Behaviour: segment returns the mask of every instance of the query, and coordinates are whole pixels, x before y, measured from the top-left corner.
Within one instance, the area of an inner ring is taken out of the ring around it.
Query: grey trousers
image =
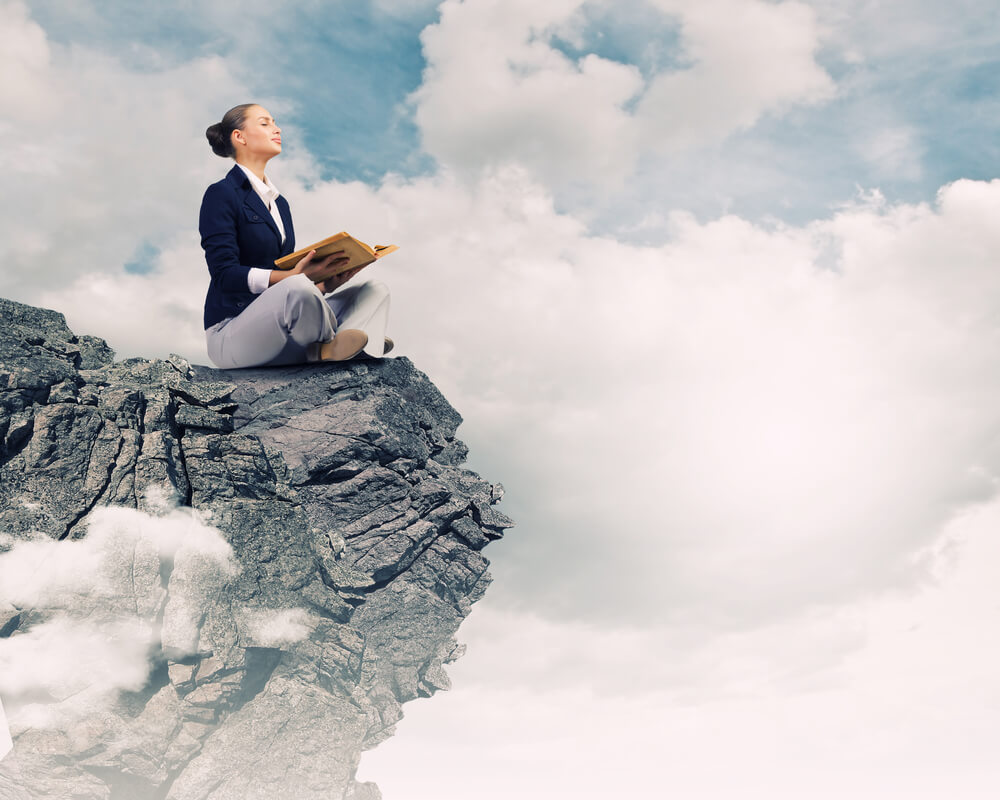
[[[371,357],[382,357],[390,300],[387,287],[379,281],[368,281],[341,289],[325,298],[309,277],[297,275],[278,282],[263,292],[236,317],[225,320],[205,331],[209,357],[221,369],[294,364],[317,360],[320,343],[330,341],[338,329],[357,329],[365,331],[369,338],[364,352]]]

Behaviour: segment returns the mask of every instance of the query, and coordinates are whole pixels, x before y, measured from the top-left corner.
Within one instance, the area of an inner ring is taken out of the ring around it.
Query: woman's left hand
[[[356,267],[356,268],[340,273],[318,283],[317,286],[323,293],[330,293],[346,283],[361,271],[365,267]]]

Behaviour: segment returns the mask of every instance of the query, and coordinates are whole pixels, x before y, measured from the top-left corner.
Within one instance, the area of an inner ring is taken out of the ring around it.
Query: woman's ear
[[[247,143],[245,137],[243,133],[240,129],[234,129],[231,135],[231,142],[235,148],[236,144],[246,145]]]

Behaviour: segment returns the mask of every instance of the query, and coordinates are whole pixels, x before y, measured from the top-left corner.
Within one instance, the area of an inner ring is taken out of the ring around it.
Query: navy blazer
[[[280,195],[276,200],[286,237],[283,246],[277,225],[242,169],[236,164],[222,180],[209,186],[204,195],[200,211],[199,230],[211,279],[205,302],[204,325],[206,329],[228,317],[235,317],[257,297],[248,289],[248,272],[251,267],[274,269],[274,260],[294,251],[294,232],[288,202]]]

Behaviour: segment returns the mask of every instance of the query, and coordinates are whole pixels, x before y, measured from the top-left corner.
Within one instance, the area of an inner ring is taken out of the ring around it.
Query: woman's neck
[[[235,158],[236,163],[248,169],[262,181],[265,181],[265,168],[269,158],[255,157],[248,155],[240,154],[241,157]]]

